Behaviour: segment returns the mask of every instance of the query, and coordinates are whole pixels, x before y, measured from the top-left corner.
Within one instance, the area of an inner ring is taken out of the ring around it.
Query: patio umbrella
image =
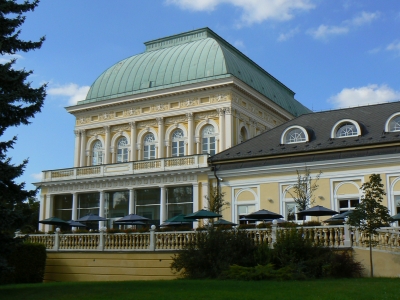
[[[106,221],[107,219],[103,217],[101,217],[98,215],[93,214],[89,214],[85,216],[78,219],[77,222],[91,222],[102,221]]]
[[[120,223],[135,222],[139,221],[143,222],[144,221],[148,221],[149,219],[136,214],[130,214],[128,215],[123,217],[115,221],[116,222]]]
[[[185,216],[184,219],[188,220],[201,219],[210,219],[222,217],[222,215],[216,213],[203,209],[200,210],[196,212]]]
[[[345,212],[344,212],[334,216],[324,221],[325,222],[329,222],[327,223],[331,222],[340,221],[344,221],[346,217],[347,217],[354,211],[350,210]]]
[[[238,225],[234,223],[226,220],[224,219],[221,219],[217,220],[215,223],[214,221],[214,226],[225,225],[235,226]]]
[[[250,214],[246,215],[246,219],[247,218],[258,220],[273,219],[278,219],[283,218],[283,216],[279,214],[270,211],[268,210],[263,209],[259,210]]]
[[[196,220],[189,220],[184,218],[185,216],[185,214],[180,214],[178,215],[177,215],[164,221],[164,223],[160,225],[163,226],[176,226],[185,225],[189,225],[194,221],[198,221]]]
[[[282,219],[267,219],[263,221],[266,223],[271,223],[275,220],[276,220],[278,225],[279,224],[287,223],[287,221]]]
[[[316,206],[315,206],[297,213],[298,216],[318,216],[316,217],[323,216],[331,216],[339,213],[335,211],[319,205],[318,205]]]
[[[65,221],[56,217],[50,217],[50,218],[39,221],[39,223],[50,225],[69,225],[68,222]]]
[[[127,221],[123,222],[115,221],[114,224],[117,225],[146,225],[147,223],[139,221]]]
[[[399,213],[395,215],[390,217],[393,222],[398,221],[400,221],[400,213]]]
[[[72,220],[71,220],[67,222],[69,226],[74,227],[86,227],[86,225],[76,221]]]

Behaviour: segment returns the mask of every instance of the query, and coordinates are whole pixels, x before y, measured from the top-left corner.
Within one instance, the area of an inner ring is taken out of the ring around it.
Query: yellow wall
[[[170,266],[174,253],[170,252],[139,252],[121,253],[87,252],[48,252],[46,266],[44,282],[61,281],[117,281],[140,280],[170,280],[178,277],[171,271]]]
[[[379,251],[375,250],[372,255],[373,263],[374,277],[400,277],[400,253],[389,252],[383,251]],[[355,260],[361,262],[365,270],[365,276],[368,277],[370,276],[370,258],[369,249],[364,249],[354,248],[354,256]]]

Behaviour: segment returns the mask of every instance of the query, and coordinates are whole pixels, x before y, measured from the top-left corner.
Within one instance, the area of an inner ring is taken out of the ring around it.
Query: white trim
[[[118,145],[117,146],[117,142],[121,137],[125,137],[126,138],[128,142],[127,147],[130,147],[130,143],[131,143],[130,139],[130,135],[128,135],[128,133],[124,131],[120,132],[116,132],[118,133],[114,134],[111,140],[111,147],[114,147],[114,149],[117,149]]]
[[[186,142],[188,138],[188,133],[186,128],[183,124],[179,123],[176,125],[172,125],[168,126],[168,127],[165,133],[165,140],[171,142],[172,140],[171,134],[172,134],[174,130],[179,129],[180,129],[183,131],[184,135],[184,138]]]
[[[201,131],[205,126],[210,125],[214,126],[215,134],[215,136],[218,136],[219,134],[219,129],[218,125],[214,120],[210,119],[206,120],[203,120],[197,124],[195,131],[195,138],[201,138]]]
[[[335,124],[332,128],[331,133],[331,137],[332,139],[337,138],[347,138],[352,136],[350,136],[336,137],[336,133],[342,123],[350,123],[354,125],[356,127],[357,131],[357,135],[354,136],[360,136],[361,134],[361,129],[358,123],[358,122],[355,121],[351,119],[343,119],[339,121],[335,123]]]
[[[309,136],[307,131],[304,127],[296,125],[294,125],[285,129],[281,136],[281,144],[291,144],[302,143],[309,142]],[[287,143],[286,140],[286,136],[288,132],[292,130],[293,129],[299,129],[304,133],[306,141],[302,141]]]
[[[387,120],[385,124],[384,131],[387,132],[399,132],[400,130],[392,131],[390,131],[389,126],[389,124],[392,120],[393,119],[398,116],[400,116],[400,112],[395,112],[397,113],[392,114]]]
[[[238,218],[237,205],[255,205],[255,211],[259,210],[260,208],[260,186],[258,185],[243,185],[242,187],[238,186],[232,186],[231,189],[231,193],[232,197],[231,202],[231,219],[234,223]],[[246,191],[250,191],[254,196],[254,200],[246,201],[241,201],[237,200],[239,195]],[[239,189],[238,193],[236,195],[235,193],[235,189]],[[253,188],[257,188],[257,193],[252,190]]]
[[[90,151],[94,150],[92,148],[93,145],[92,144],[97,140],[101,141],[102,145],[102,148],[104,152],[105,146],[105,142],[101,135],[96,135],[94,136],[93,136],[87,141],[86,146],[86,151]]]

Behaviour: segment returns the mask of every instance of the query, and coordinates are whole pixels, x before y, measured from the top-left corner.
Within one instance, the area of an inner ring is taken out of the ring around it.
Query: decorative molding
[[[210,101],[211,103],[222,102],[230,100],[231,96],[231,93],[218,93],[220,94],[212,95],[210,97]]]
[[[152,107],[152,111],[156,112],[168,110],[169,108],[169,104],[167,103],[159,103],[161,104],[153,105]]]
[[[182,115],[174,117],[169,117],[165,118],[165,124],[169,125],[172,124],[178,123],[182,123],[187,121],[187,116],[185,115]]]
[[[199,99],[197,98],[190,98],[186,99],[182,101],[181,102],[181,106],[183,107],[187,107],[199,105]]]
[[[116,125],[111,127],[111,131],[113,132],[117,132],[128,131],[130,129],[130,125],[128,124],[123,124],[119,125]]]
[[[124,113],[125,116],[130,116],[139,115],[140,113],[140,109],[136,108],[131,108],[124,111]]]
[[[162,126],[164,122],[164,118],[162,117],[157,117],[156,119],[157,123],[160,127],[161,124]]]
[[[95,129],[91,129],[87,131],[87,136],[92,136],[101,135],[105,134],[105,132],[104,128],[97,128]]]
[[[209,119],[218,118],[218,113],[215,109],[215,111],[209,111],[197,113],[195,115],[195,120],[202,120]]]
[[[137,127],[141,128],[152,127],[157,126],[157,121],[154,119],[145,121],[138,122],[138,123]]]

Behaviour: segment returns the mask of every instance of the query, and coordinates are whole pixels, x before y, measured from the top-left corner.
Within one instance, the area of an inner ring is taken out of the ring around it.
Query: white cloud
[[[395,51],[399,53],[400,55],[400,41],[395,41],[393,42],[386,47],[386,50],[391,51]]]
[[[362,11],[351,19],[343,21],[341,25],[335,26],[331,26],[322,24],[316,29],[310,29],[306,32],[309,34],[315,39],[326,40],[330,36],[347,34],[351,30],[357,27],[370,23],[374,20],[379,18],[380,14],[378,11],[373,13]]]
[[[42,179],[42,173],[34,173],[30,175],[34,180],[41,181]]]
[[[363,105],[373,104],[386,102],[400,100],[400,91],[396,91],[386,85],[371,84],[366,86],[354,88],[345,88],[335,96],[330,97],[329,102],[334,104],[336,108],[340,108],[347,107]]]
[[[23,59],[23,56],[16,54],[11,54],[13,55],[7,54],[3,55],[1,55],[0,58],[0,63],[3,64],[10,62],[10,60],[15,59]]]
[[[83,100],[85,99],[88,92],[90,88],[89,86],[81,86],[81,87],[76,84],[72,83],[68,83],[70,84],[61,85],[54,87],[50,87],[47,91],[48,95],[59,96],[64,96],[69,97],[68,104],[71,105],[76,105],[78,101]]]
[[[380,52],[381,50],[381,48],[379,47],[377,47],[368,51],[369,54],[375,54]]]
[[[278,38],[278,41],[285,41],[291,38],[297,34],[298,32],[299,34],[299,28],[297,28],[299,27],[295,28],[286,33],[281,33]]]
[[[244,49],[245,47],[245,46],[242,40],[237,40],[232,44],[237,48],[239,48]]]
[[[211,11],[221,4],[229,4],[239,8],[242,10],[241,23],[246,25],[250,25],[254,23],[260,23],[266,20],[273,20],[284,21],[292,19],[296,12],[307,11],[314,8],[313,0],[166,0],[166,4],[173,4],[179,6],[180,8],[195,11]]]

